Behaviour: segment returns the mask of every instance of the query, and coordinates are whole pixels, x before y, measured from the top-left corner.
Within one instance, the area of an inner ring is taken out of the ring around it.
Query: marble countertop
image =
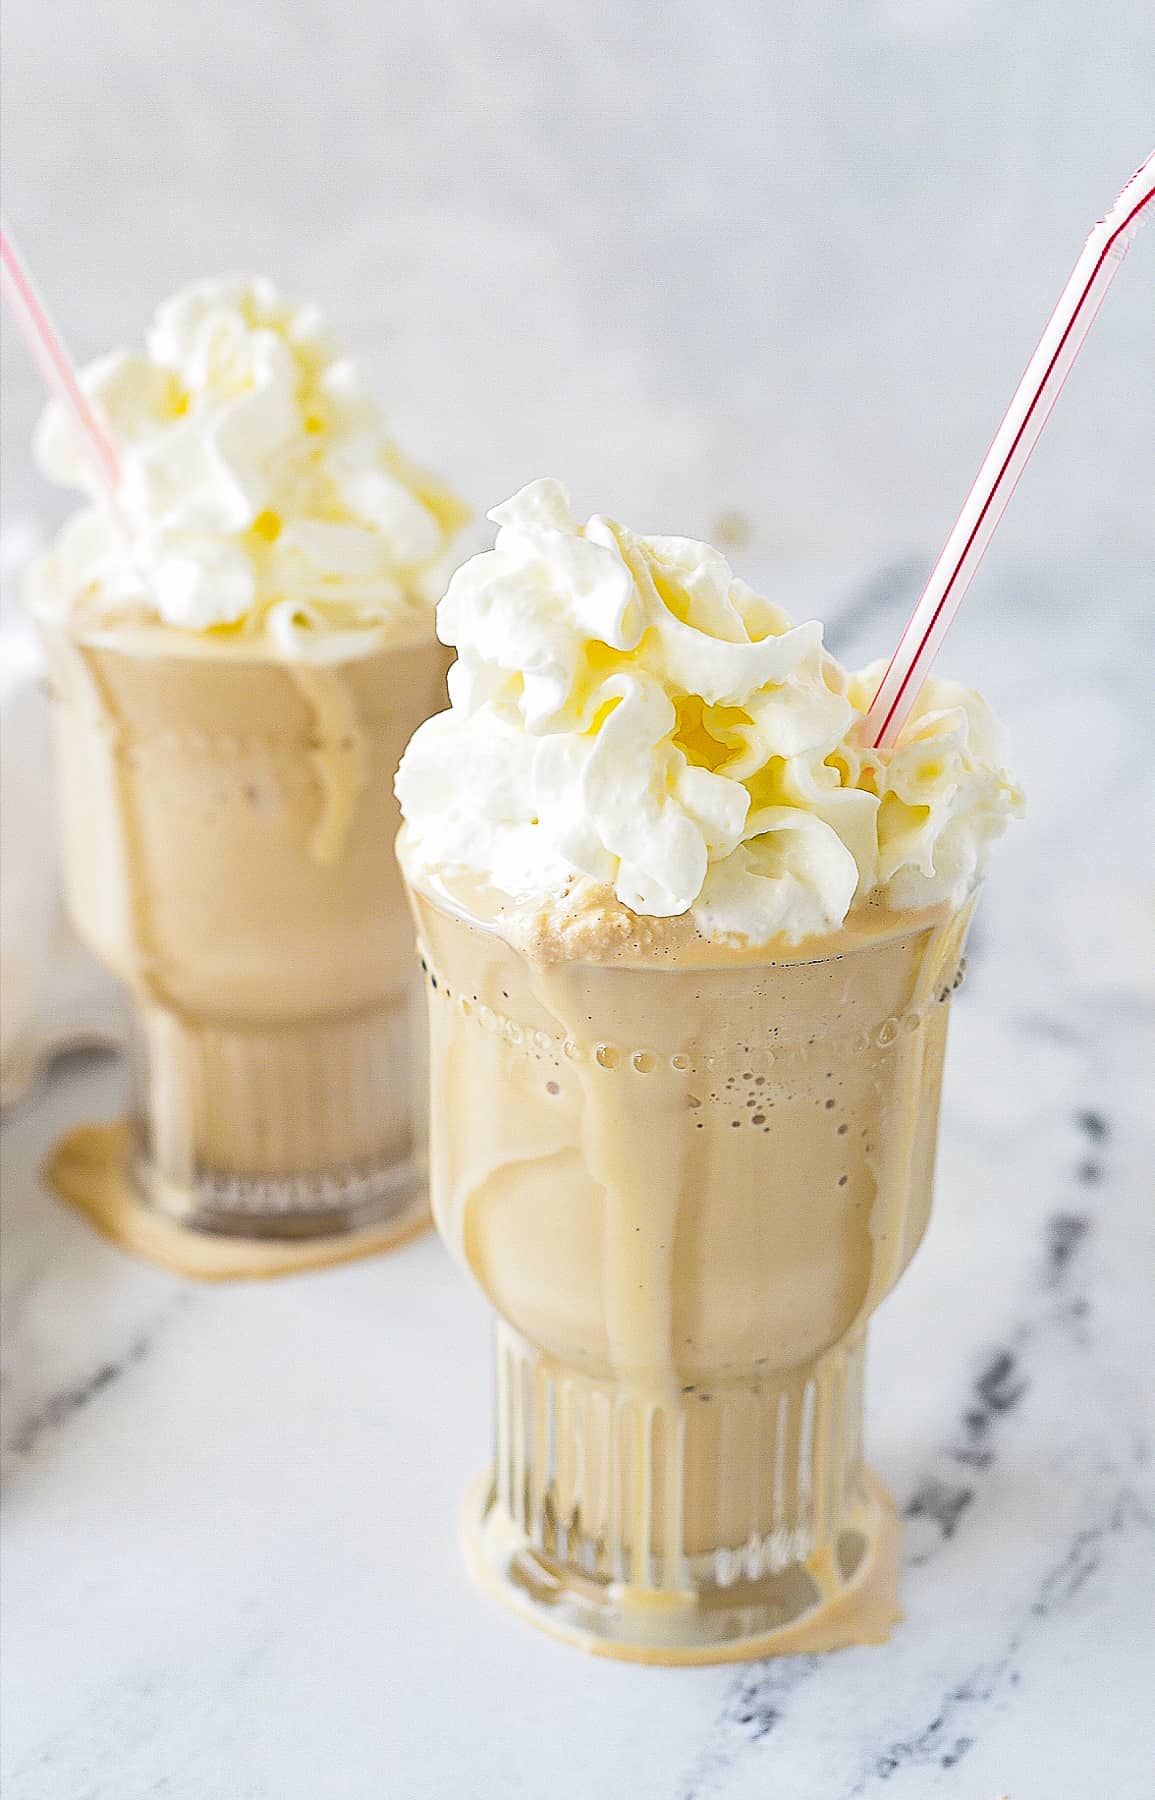
[[[1007,721],[1031,812],[998,854],[952,1026],[935,1217],[926,1245],[872,1331],[869,1454],[906,1512],[905,1621],[888,1646],[728,1670],[652,1671],[583,1659],[492,1609],[467,1584],[454,1543],[455,1508],[488,1447],[489,1351],[485,1310],[430,1237],[385,1260],[264,1287],[197,1288],[130,1261],[96,1238],[45,1191],[37,1170],[61,1129],[119,1108],[124,1076],[113,1058],[70,1059],[3,1121],[3,1775],[10,1800],[991,1800],[1150,1800],[1154,1764],[1152,1364],[1155,813],[1150,736],[1155,230],[1133,250],[951,641],[948,669],[981,683]],[[1036,12],[973,0],[816,0],[800,10],[666,0],[659,33],[643,0],[394,0],[385,8],[264,0],[54,6],[10,0],[5,13],[5,202],[78,355],[137,339],[157,298],[205,271],[260,267],[322,302],[362,355],[407,448],[447,474],[480,510],[537,473],[563,474],[581,511],[606,508],[641,528],[714,535],[728,516],[737,568],[799,614],[827,617],[834,649],[859,662],[889,649],[1088,226],[1149,146],[1150,0],[1117,0],[1108,34],[1073,0]],[[8,332],[3,354],[6,514],[21,524],[59,511],[24,455],[40,390]]]
[[[906,1513],[905,1621],[887,1647],[729,1669],[660,1672],[597,1662],[539,1636],[476,1596],[459,1565],[453,1526],[462,1488],[486,1455],[489,1385],[486,1314],[432,1237],[380,1261],[265,1286],[198,1288],[137,1264],[100,1241],[44,1191],[37,1168],[63,1125],[117,1109],[123,1074],[112,1058],[69,1061],[3,1124],[5,1767],[13,1800],[447,1800],[588,1800],[874,1800],[1149,1797],[1155,1747],[1150,1697],[1155,1556],[1151,1468],[1152,1072],[1155,1014],[1149,955],[1154,884],[1135,854],[1135,752],[1147,705],[1142,665],[1123,654],[1145,628],[1142,584],[1103,586],[1097,639],[1055,628],[1037,657],[1024,653],[1036,606],[1062,597],[995,591],[982,638],[1009,694],[1032,814],[1004,846],[981,913],[952,1027],[935,1220],[923,1251],[873,1328],[869,1451]],[[1053,724],[1065,712],[1084,727],[1080,755],[1055,759]]]

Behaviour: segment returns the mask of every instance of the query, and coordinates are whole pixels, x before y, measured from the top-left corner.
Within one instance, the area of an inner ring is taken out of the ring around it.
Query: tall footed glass
[[[126,984],[132,1002],[135,1080],[129,1133],[89,1132],[66,1141],[53,1166],[57,1185],[117,1238],[168,1263],[204,1275],[265,1274],[389,1245],[425,1219],[423,1082],[412,1042],[413,957],[408,914],[389,848],[398,822],[391,777],[408,735],[443,700],[445,653],[431,641],[387,646],[324,665],[278,657],[237,640],[186,637],[183,648],[91,641],[46,622],[61,801],[66,898],[79,935]]]
[[[497,1310],[495,1463],[467,1504],[467,1552],[476,1575],[525,1617],[598,1653],[644,1661],[697,1663],[882,1640],[898,1616],[895,1506],[863,1462],[863,1368],[868,1321],[914,1253],[928,1222],[948,1009],[970,911],[875,922],[779,961],[700,944],[671,958],[630,945],[604,962],[531,960],[467,905],[412,890],[428,990],[431,1052],[431,1191],[437,1227]]]

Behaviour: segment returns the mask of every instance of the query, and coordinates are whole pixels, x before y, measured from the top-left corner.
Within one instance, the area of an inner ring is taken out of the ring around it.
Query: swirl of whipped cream
[[[143,353],[120,349],[97,360],[81,374],[84,388],[116,447],[121,470],[119,502],[129,541],[108,514],[82,448],[57,402],[48,407],[36,436],[36,458],[50,479],[86,492],[95,504],[72,517],[34,578],[33,601],[99,622],[150,619],[193,633],[229,626],[268,634],[282,654],[309,655],[330,633],[379,635],[417,628],[445,584],[447,542],[466,514],[454,499],[407,463],[389,439],[352,361],[335,345],[316,306],[290,304],[265,278],[236,278],[198,283],[159,307]]]
[[[561,484],[541,479],[489,514],[498,527],[495,549],[470,559],[454,576],[438,611],[438,634],[459,653],[449,678],[451,708],[420,726],[403,759],[395,784],[407,823],[407,857],[415,871],[466,872],[519,902],[549,903],[580,875],[611,889],[630,911],[662,917],[691,913],[701,935],[723,942],[792,941],[835,930],[867,899],[903,910],[964,901],[983,870],[988,846],[1021,801],[1001,765],[998,726],[980,697],[947,682],[931,682],[895,750],[865,749],[857,731],[881,671],[849,676],[824,649],[818,623],[798,625],[736,577],[716,549],[681,537],[642,537],[599,515],[580,528]]]

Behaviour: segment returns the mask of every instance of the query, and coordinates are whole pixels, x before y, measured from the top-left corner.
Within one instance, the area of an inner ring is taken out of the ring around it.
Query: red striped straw
[[[1069,373],[1107,291],[1133,240],[1145,210],[1155,198],[1155,151],[1128,181],[1106,216],[1095,227],[1054,310],[976,478],[960,514],[909,621],[867,715],[866,738],[876,746],[892,745],[897,739]]]
[[[117,496],[120,479],[119,463],[113,444],[102,429],[81,386],[74,365],[35,288],[29,272],[16,248],[10,230],[0,223],[0,293],[9,308],[50,391],[69,415],[113,514],[123,531],[128,534]]]

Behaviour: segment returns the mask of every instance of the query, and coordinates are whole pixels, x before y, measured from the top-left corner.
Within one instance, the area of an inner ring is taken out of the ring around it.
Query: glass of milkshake
[[[84,372],[86,390],[119,455],[118,517],[109,515],[64,415],[50,407],[36,441],[48,475],[91,495],[32,573],[29,597],[47,653],[59,773],[67,901],[78,931],[131,995],[136,1095],[130,1125],[74,1133],[55,1154],[55,1184],[121,1242],[193,1274],[269,1274],[387,1246],[417,1228],[425,1216],[423,1091],[411,1024],[412,932],[390,849],[399,822],[390,781],[412,730],[444,702],[445,653],[434,638],[433,601],[444,582],[449,537],[464,515],[456,501],[405,461],[315,308],[287,303],[266,280],[236,279],[197,285],[160,308],[143,353],[115,352]]]
[[[558,483],[539,481],[496,510],[497,546],[456,573],[439,610],[439,632],[459,653],[449,678],[451,708],[419,729],[397,776],[405,824],[399,842],[427,978],[431,1057],[431,1191],[438,1228],[497,1310],[495,1460],[467,1504],[467,1553],[476,1576],[528,1619],[597,1653],[658,1662],[714,1661],[882,1640],[898,1616],[896,1509],[862,1459],[863,1371],[868,1321],[917,1248],[928,1221],[947,1015],[988,846],[1020,801],[1001,765],[997,725],[976,694],[932,682],[895,750],[866,749],[860,724],[878,675],[849,676],[824,649],[818,624],[794,627],[705,544],[640,536],[599,516],[579,528]]]

